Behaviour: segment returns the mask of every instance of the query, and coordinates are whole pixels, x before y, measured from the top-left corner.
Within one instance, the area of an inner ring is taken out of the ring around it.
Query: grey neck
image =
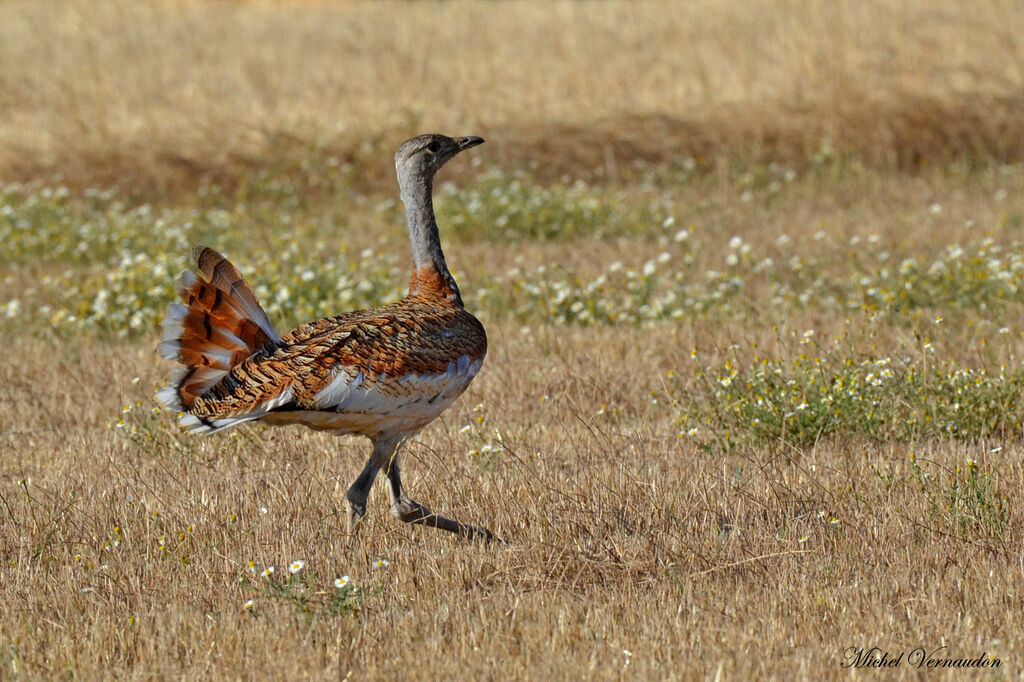
[[[433,269],[442,281],[448,284],[454,293],[456,303],[462,304],[458,288],[447,267],[444,255],[441,247],[439,233],[434,213],[432,198],[432,177],[423,174],[411,173],[404,167],[397,168],[401,199],[404,203],[410,237],[414,271]]]

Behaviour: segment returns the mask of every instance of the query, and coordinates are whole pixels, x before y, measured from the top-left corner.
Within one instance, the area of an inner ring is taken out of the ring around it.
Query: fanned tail
[[[163,336],[159,348],[162,355],[181,364],[167,385],[158,392],[157,397],[168,409],[187,413],[197,398],[221,381],[231,369],[259,350],[277,343],[280,338],[251,289],[237,269],[224,257],[212,249],[198,245],[193,251],[193,256],[205,280],[188,271],[183,273],[177,283],[177,290],[184,304],[171,304],[163,321]]]

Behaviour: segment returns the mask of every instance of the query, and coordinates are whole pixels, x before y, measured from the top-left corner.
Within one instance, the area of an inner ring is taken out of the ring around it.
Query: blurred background
[[[636,160],[669,165],[689,156],[710,163],[719,156],[804,162],[825,149],[876,163],[910,168],[931,161],[1007,162],[1021,158],[1024,127],[1024,16],[1015,2],[883,2],[492,3],[86,2],[6,2],[0,8],[0,177],[13,181],[61,176],[67,184],[145,188],[170,184],[192,187],[205,178],[236,182],[240,173],[322,154],[371,162],[373,174],[383,173],[396,141],[425,130],[478,133],[490,139],[485,152],[505,164],[535,163],[542,174],[615,177]]]

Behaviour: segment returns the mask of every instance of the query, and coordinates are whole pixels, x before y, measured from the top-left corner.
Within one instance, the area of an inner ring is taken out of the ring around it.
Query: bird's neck
[[[462,302],[458,287],[447,267],[440,240],[432,203],[432,178],[404,173],[398,173],[402,200],[405,206],[413,259],[413,270],[410,282],[409,297],[439,298],[460,306]]]

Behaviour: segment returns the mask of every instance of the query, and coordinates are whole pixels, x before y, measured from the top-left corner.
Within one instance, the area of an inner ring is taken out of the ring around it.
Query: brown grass
[[[634,377],[654,377],[683,362],[679,348],[752,332],[681,326],[639,335],[621,330],[522,334],[499,325],[490,328],[495,350],[469,396],[411,446],[406,466],[411,493],[463,519],[487,523],[511,543],[506,547],[473,546],[429,530],[401,526],[389,517],[378,488],[362,535],[353,542],[344,531],[344,491],[366,454],[365,444],[296,430],[242,429],[238,439],[180,437],[166,419],[157,426],[158,447],[141,447],[103,424],[118,417],[123,402],[148,393],[128,382],[137,373],[147,389],[162,376],[148,347],[79,346],[53,349],[57,361],[41,362],[38,343],[10,337],[2,378],[6,389],[3,555],[10,564],[3,588],[4,674],[19,677],[180,677],[342,677],[393,679],[413,672],[427,678],[685,678],[704,675],[817,677],[837,670],[845,647],[878,645],[894,650],[947,643],[956,655],[988,653],[1019,671],[1021,512],[1015,506],[1005,545],[972,540],[938,528],[911,478],[906,448],[847,442],[824,443],[808,452],[738,452],[718,460],[688,447],[646,403]],[[241,608],[251,594],[237,583],[250,559],[282,568],[293,558],[305,558],[315,588],[330,592],[330,578],[345,573],[364,586],[376,581],[384,588],[355,616],[302,615],[289,602],[258,594],[254,616]],[[500,428],[510,449],[489,472],[475,466],[457,429],[474,416],[472,402],[484,402],[488,428]],[[919,448],[919,457],[952,469],[977,449],[934,444]],[[999,460],[1000,487],[1006,492],[1024,486],[1024,472],[1017,452]],[[840,533],[815,516],[818,509],[843,520]],[[104,552],[116,525],[124,529],[122,547]],[[897,484],[889,490],[876,472],[895,472]],[[369,566],[379,556],[393,562],[383,573]],[[594,415],[607,402],[610,415]]]
[[[827,335],[844,328],[844,319],[806,315],[777,320],[681,323],[645,329],[535,326],[526,333],[511,321],[488,321],[491,351],[482,374],[459,403],[412,443],[405,465],[410,492],[436,509],[489,527],[509,541],[508,547],[473,546],[432,530],[401,526],[388,515],[383,490],[375,489],[363,532],[353,540],[344,529],[344,492],[367,455],[366,443],[293,429],[244,428],[201,440],[182,435],[166,415],[151,418],[149,396],[167,371],[147,339],[134,345],[5,333],[0,422],[3,450],[0,555],[8,566],[0,590],[1,671],[9,678],[118,677],[390,679],[411,674],[462,679],[772,677],[815,679],[836,675],[846,647],[878,645],[892,652],[947,645],[944,656],[997,656],[1009,677],[1021,671],[1021,506],[1012,504],[1006,536],[953,529],[919,491],[909,459],[910,445],[839,439],[796,450],[777,445],[710,456],[679,436],[670,412],[650,401],[669,370],[690,371],[689,348],[699,345],[706,363],[720,362],[729,343],[766,345],[770,324]],[[916,254],[962,235],[966,216],[1003,244],[1015,231],[991,196],[1005,181],[996,173],[965,179],[863,175],[834,186],[803,181],[770,209],[713,192],[700,224],[742,235],[760,251],[784,228],[797,235],[824,228],[832,239],[878,231],[885,247]],[[999,494],[1010,497],[1024,484],[1020,442],[1007,442],[997,455],[984,443],[921,442],[913,448],[934,474],[946,476],[970,456],[995,471]],[[282,570],[294,558],[306,559],[314,609],[307,615],[289,601],[238,584],[250,560]],[[581,264],[614,256],[613,244],[586,250],[575,244],[534,242],[522,248],[527,262]],[[355,615],[331,616],[324,607],[334,576],[381,588]],[[465,453],[480,443],[459,432],[484,407],[486,439],[495,442],[499,431],[509,449],[487,467]],[[977,336],[971,328],[939,327],[943,347],[962,362],[972,360]],[[451,244],[451,262],[512,264],[501,247]],[[127,425],[152,429],[153,439],[132,440],[114,425],[128,403]],[[908,332],[894,328],[876,340],[880,349],[897,348]],[[928,202],[957,194],[940,216],[925,217]],[[656,245],[629,239],[616,248],[642,252]],[[821,510],[842,520],[838,531],[816,516]],[[905,664],[895,675],[910,679],[921,672]],[[392,561],[385,572],[370,567],[379,556]],[[1020,313],[999,322],[1021,329]],[[103,544],[119,536],[123,545],[107,552]]]
[[[254,167],[274,168],[303,163],[314,154],[367,164],[370,177],[387,180],[391,140],[427,129],[481,134],[493,140],[486,152],[503,164],[538,162],[542,170],[593,178],[623,173],[635,159],[658,163],[686,157],[802,161],[828,147],[879,164],[907,167],[962,157],[981,164],[1024,159],[1024,15],[1018,2],[979,2],[515,4],[263,3],[4,3],[0,8],[0,178],[47,178],[58,173],[71,185],[191,188],[203,177],[229,184]]]

